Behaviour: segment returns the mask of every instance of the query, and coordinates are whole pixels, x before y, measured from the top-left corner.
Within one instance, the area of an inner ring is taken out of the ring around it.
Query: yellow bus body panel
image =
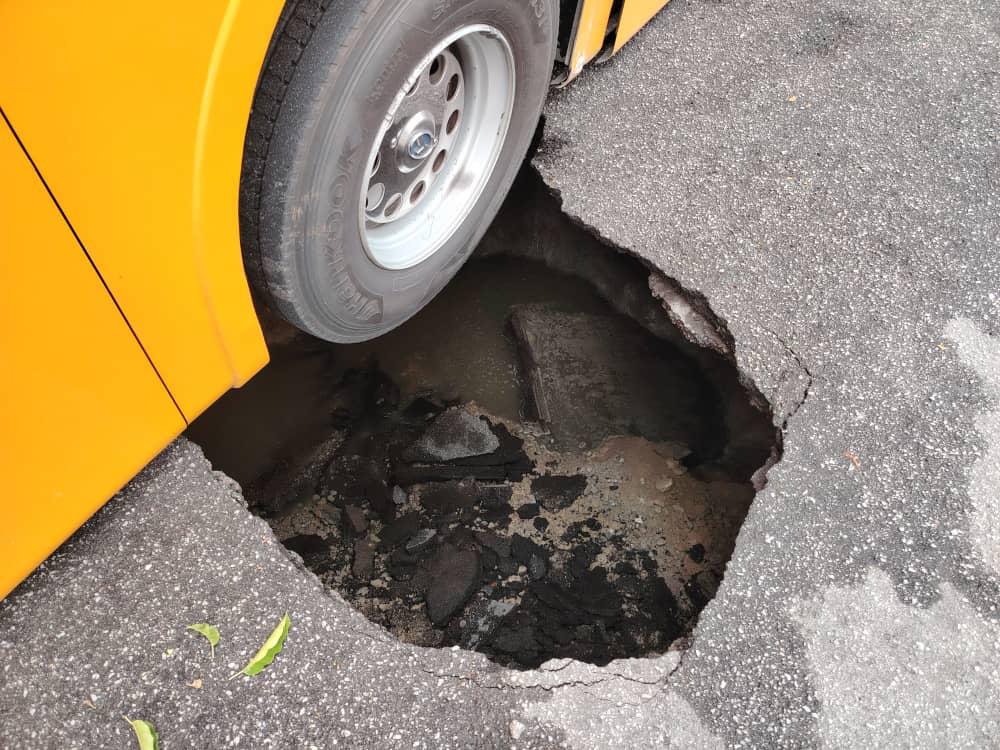
[[[599,54],[603,47],[613,4],[613,0],[583,0],[576,29],[572,48],[566,60],[569,71],[567,81],[577,76],[588,62]]]
[[[597,57],[603,50],[608,34],[614,0],[581,0],[577,23],[572,40],[572,47],[566,59],[568,70],[564,83],[568,82],[577,76],[588,62]],[[624,0],[610,52],[615,53],[660,10],[668,4],[669,0]]]
[[[3,521],[0,525],[0,599],[78,527],[162,448],[166,440],[184,428],[183,420],[99,278],[5,123],[0,119],[0,275],[4,287],[0,299],[0,393],[3,399],[3,430],[0,445],[4,480]]]
[[[669,0],[625,0],[614,42],[613,51],[616,52],[662,9],[668,4]]]
[[[0,105],[132,324],[186,418],[192,419],[231,386],[242,384],[268,360],[244,273],[238,233],[238,196],[244,138],[254,89],[281,6],[281,0],[177,0],[166,5],[100,1],[0,2]]]
[[[0,107],[14,132],[0,119],[0,277],[6,282],[0,310],[0,381],[5,418],[0,467],[8,480],[3,529],[0,533],[0,598],[7,593],[180,431],[228,388],[242,384],[267,362],[267,352],[248,289],[239,242],[238,200],[244,138],[255,87],[283,0],[178,0],[167,5],[105,1],[54,0],[47,2],[0,2]],[[571,77],[603,49],[613,0],[583,0],[570,59]],[[625,0],[614,44],[615,51],[666,3],[662,0]]]
[[[238,234],[238,196],[244,138],[255,86],[282,0],[183,0],[164,6],[135,3],[58,1],[0,3],[0,105],[28,156],[1,119],[0,277],[6,284],[0,311],[0,382],[5,416],[0,468],[8,481],[0,543],[0,598],[10,590],[221,393],[244,382],[267,362],[267,352],[246,283]]]

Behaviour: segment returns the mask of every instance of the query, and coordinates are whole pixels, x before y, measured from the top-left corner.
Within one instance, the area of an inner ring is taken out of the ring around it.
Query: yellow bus
[[[332,342],[353,342],[377,336],[405,321],[431,299],[459,269],[498,209],[530,145],[549,85],[569,82],[588,61],[615,53],[667,0],[180,0],[166,5],[82,0],[28,2],[0,1],[0,104],[2,351],[4,517],[0,532],[0,598],[11,589],[224,391],[247,381],[269,359],[251,295],[303,330]]]

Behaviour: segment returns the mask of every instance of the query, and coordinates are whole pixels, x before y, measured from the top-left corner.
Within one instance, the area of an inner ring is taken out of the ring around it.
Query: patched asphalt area
[[[784,456],[753,503],[719,594],[704,612],[689,650],[599,667],[553,661],[543,671],[507,672],[467,652],[419,649],[396,642],[321,587],[240,504],[237,492],[184,440],[171,447],[0,606],[0,738],[10,747],[132,747],[123,713],[155,722],[166,747],[616,747],[989,746],[1000,733],[998,486],[1000,479],[1000,261],[997,210],[998,20],[986,0],[930,6],[880,0],[859,7],[824,0],[776,5],[758,0],[675,2],[618,56],[552,97],[536,165],[569,214],[704,297],[734,337],[736,362],[771,401],[784,428]],[[285,649],[262,675],[228,681],[287,609],[294,622]],[[183,625],[208,620],[219,626],[224,638],[213,663],[204,641]]]

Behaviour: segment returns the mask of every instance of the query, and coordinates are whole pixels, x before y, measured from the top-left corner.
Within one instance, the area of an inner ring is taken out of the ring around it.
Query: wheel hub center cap
[[[427,157],[433,150],[436,145],[437,141],[433,133],[426,131],[421,131],[414,135],[409,144],[408,149],[408,153],[410,157],[416,160],[421,160]]]

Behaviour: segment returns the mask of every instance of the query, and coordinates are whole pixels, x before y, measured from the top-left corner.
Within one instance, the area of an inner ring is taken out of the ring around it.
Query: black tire
[[[549,84],[558,27],[558,0],[302,0],[290,4],[272,46],[259,84],[248,128],[240,201],[241,236],[248,273],[258,295],[289,322],[322,339],[345,343],[373,338],[403,323],[433,298],[464,263],[499,208],[521,164],[534,134]],[[438,251],[422,262],[399,272],[375,264],[364,250],[360,214],[361,191],[367,177],[369,149],[392,100],[419,61],[455,28],[486,21],[505,35],[513,52],[516,92],[507,135],[492,173],[468,216]]]

